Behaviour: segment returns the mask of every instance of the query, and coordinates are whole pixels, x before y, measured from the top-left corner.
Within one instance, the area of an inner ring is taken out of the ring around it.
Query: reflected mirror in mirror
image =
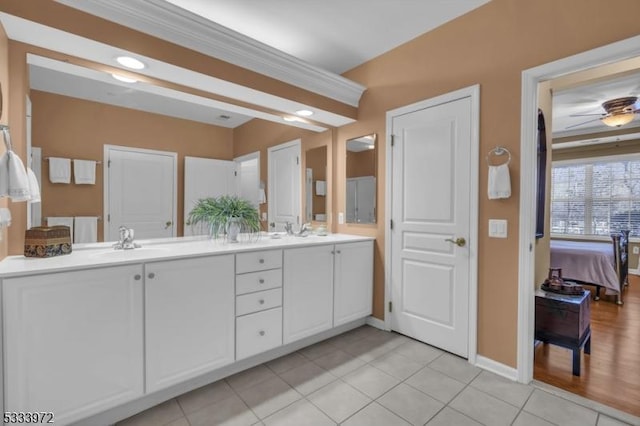
[[[371,134],[352,139],[346,141],[346,223],[376,223],[376,177],[377,147],[376,134]]]
[[[327,147],[323,146],[308,150],[305,154],[305,196],[305,222],[327,222],[327,217],[326,207],[327,203]]]

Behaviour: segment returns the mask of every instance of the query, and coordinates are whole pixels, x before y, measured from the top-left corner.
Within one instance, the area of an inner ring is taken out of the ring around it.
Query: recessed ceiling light
[[[131,78],[116,74],[111,74],[114,79],[127,83],[135,83],[138,81],[135,79]]]
[[[283,116],[283,120],[288,122],[292,122],[297,121],[299,120],[295,117],[289,116],[285,116],[284,118]]]
[[[313,111],[306,109],[302,109],[297,111],[296,110],[296,114],[300,116],[307,117],[311,116],[315,113]]]
[[[116,59],[119,64],[128,68],[137,70],[145,68],[145,64],[139,60],[135,58],[127,56],[120,56],[116,58]]]

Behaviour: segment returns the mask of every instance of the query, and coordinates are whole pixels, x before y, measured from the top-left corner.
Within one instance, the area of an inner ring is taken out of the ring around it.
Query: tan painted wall
[[[376,150],[367,150],[363,151],[355,152],[346,151],[346,165],[347,169],[346,173],[346,177],[349,178],[367,176],[375,176],[376,166]]]
[[[104,145],[114,145],[174,152],[178,153],[177,224],[183,224],[184,178],[184,156],[191,156],[231,160],[233,156],[232,136],[234,130],[221,127],[118,107],[32,90],[30,94],[33,106],[32,121],[32,145],[41,147],[43,157],[57,157],[87,159],[103,161]],[[96,185],[54,184],[48,180],[48,162],[44,161],[42,167],[43,178],[42,187],[42,216],[103,216],[103,178],[104,164],[96,167]],[[99,223],[98,241],[103,241],[103,226]],[[178,225],[178,235],[182,235],[182,227]]]
[[[327,181],[327,164],[328,160],[327,151],[327,145],[307,150],[304,155],[304,169],[312,169],[312,214],[314,215],[320,213],[325,214],[327,210],[326,207],[326,202],[327,196],[317,195],[316,190],[315,192],[316,181]],[[306,200],[306,195],[303,199]]]
[[[489,201],[484,194],[487,182],[486,166],[482,163],[478,181],[480,188],[479,240],[478,354],[513,367],[516,363],[518,274],[519,164],[521,72],[526,69],[616,41],[640,34],[640,3],[636,0],[618,0],[614,9],[608,0],[538,0],[534,2],[518,0],[494,0],[479,8],[348,72],[346,76],[368,87],[361,101],[356,123],[321,135],[314,135],[281,125],[252,122],[234,131],[234,156],[261,150],[261,178],[266,181],[266,147],[301,137],[304,143],[319,143],[317,138],[330,140],[332,173],[330,181],[333,212],[344,211],[345,162],[343,153],[346,139],[370,133],[385,135],[385,114],[388,110],[475,84],[481,85],[480,153],[482,157],[494,145],[506,146],[513,154],[512,180],[513,194],[509,200]],[[43,0],[0,0],[0,9],[48,23],[70,31],[206,73],[217,72],[216,76],[302,101],[308,97],[317,103],[349,112],[348,108],[254,73],[246,72],[191,51],[67,9],[54,2]],[[374,281],[374,316],[384,318],[384,225],[387,219],[379,207],[379,222],[373,225],[332,225],[335,231],[376,237]],[[503,218],[509,221],[509,239],[486,238],[488,218]],[[377,163],[379,180],[378,206],[385,206],[385,144],[381,142]],[[14,69],[24,75],[23,57],[10,57],[11,89],[23,94],[27,88],[19,75],[13,83]],[[11,243],[21,240],[24,224],[18,223],[9,235]],[[24,103],[17,94],[12,100],[11,113],[24,111]],[[17,129],[17,140],[24,140],[23,132]],[[219,74],[216,68],[219,64],[223,70]]]
[[[482,162],[478,179],[480,190],[479,240],[478,354],[511,366],[516,366],[517,336],[519,190],[521,74],[523,70],[609,43],[640,34],[640,23],[636,18],[640,13],[640,1],[626,0],[612,8],[609,2],[600,0],[540,0],[533,2],[514,0],[494,0],[475,10],[344,74],[368,87],[361,102],[358,123],[338,129],[338,151],[346,139],[370,132],[385,134],[385,114],[388,110],[479,83],[481,87],[480,152],[482,157],[495,145],[506,146],[512,153],[512,197],[507,200],[488,201],[484,190],[487,184],[487,168]],[[378,226],[365,229],[347,224],[337,226],[339,232],[366,233],[377,237],[377,247],[382,252],[384,245],[383,223],[386,219],[381,213]],[[508,239],[491,239],[487,237],[488,218],[503,218],[509,220]],[[336,161],[337,211],[344,211],[342,161]],[[384,285],[380,275],[376,274],[374,312],[382,318]],[[381,188],[384,184],[386,152],[381,148],[378,163]],[[379,189],[379,206],[385,205],[384,195]]]

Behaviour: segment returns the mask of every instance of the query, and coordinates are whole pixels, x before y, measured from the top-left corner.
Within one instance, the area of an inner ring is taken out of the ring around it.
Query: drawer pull
[[[155,277],[155,273],[151,272],[148,274],[148,278],[151,279],[153,279]]]
[[[266,335],[265,334],[265,332],[266,331],[263,330],[259,331],[259,335],[262,336]]]
[[[264,259],[259,259],[259,263],[262,264],[264,264],[265,260],[264,262]]]
[[[264,299],[260,299],[259,301],[259,305],[260,303],[261,305],[265,303]]]
[[[259,280],[259,284],[263,284],[264,283],[264,279],[260,278]]]
[[[134,277],[135,280],[139,280],[141,279],[141,275],[140,274],[136,274]]]

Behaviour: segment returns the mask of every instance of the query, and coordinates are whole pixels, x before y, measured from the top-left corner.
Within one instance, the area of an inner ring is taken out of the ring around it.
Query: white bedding
[[[619,280],[615,268],[615,261],[612,243],[566,241],[562,240],[551,240],[551,259],[550,266],[554,268],[562,268],[562,277],[566,280],[579,280],[587,283],[600,285],[606,289],[606,294],[618,294],[620,289]]]

